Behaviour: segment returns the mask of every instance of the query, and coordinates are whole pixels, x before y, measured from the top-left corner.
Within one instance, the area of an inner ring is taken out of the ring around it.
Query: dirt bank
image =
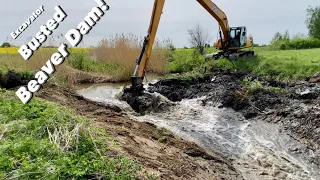
[[[79,114],[95,120],[95,125],[105,128],[108,133],[113,136],[115,140],[119,142],[122,148],[118,153],[124,154],[136,160],[141,163],[145,170],[154,173],[162,179],[243,179],[239,172],[231,165],[231,160],[219,154],[208,154],[201,148],[194,143],[188,142],[176,137],[166,130],[157,128],[154,124],[133,121],[127,116],[122,111],[119,107],[99,103],[88,100],[76,94],[73,90],[64,88],[51,84],[46,84],[36,96],[47,100],[59,103],[62,105],[75,109]]]
[[[230,107],[237,111],[241,112],[248,119],[261,119],[269,122],[278,123],[294,137],[309,143],[311,147],[315,148],[320,146],[320,85],[316,83],[312,83],[304,81],[293,83],[286,83],[273,80],[268,80],[261,77],[251,75],[244,73],[217,72],[198,79],[190,80],[184,80],[172,79],[160,81],[154,85],[150,84],[149,92],[157,92],[163,95],[172,101],[179,101],[185,98],[194,98],[204,96],[207,97],[202,101],[204,105],[209,103],[219,107]],[[243,80],[245,77],[259,80],[263,86],[259,88],[249,88],[243,84]]]
[[[3,74],[0,73],[0,88],[4,88],[8,89],[16,87],[21,85],[25,85],[32,79],[29,77],[27,77],[23,75],[12,70],[9,70],[7,73]]]

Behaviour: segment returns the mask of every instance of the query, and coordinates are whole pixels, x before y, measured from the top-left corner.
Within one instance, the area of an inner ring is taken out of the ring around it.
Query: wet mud
[[[31,78],[23,76],[23,75],[12,70],[9,70],[7,73],[3,74],[0,73],[0,88],[2,88],[9,89],[14,88],[18,86],[25,85],[31,80]]]
[[[93,101],[86,98],[78,94],[74,90],[48,83],[43,86],[43,89],[36,94],[36,96],[62,105],[74,109],[80,115],[87,117],[93,120],[95,126],[102,127],[119,143],[121,148],[114,150],[115,154],[125,155],[130,158],[135,160],[141,164],[145,172],[152,174],[160,179],[206,179],[210,180],[215,179],[243,179],[241,173],[235,169],[231,162],[231,159],[219,153],[210,153],[193,142],[187,141],[175,135],[171,132],[165,129],[159,128],[154,124],[147,122],[140,122],[133,119],[120,107],[112,104]]]
[[[163,80],[153,84],[149,84],[148,92],[152,93],[156,92],[161,94],[174,102],[180,101],[183,99],[190,99],[206,96],[202,101],[202,105],[210,104],[221,108],[228,107],[242,113],[246,119],[262,119],[269,122],[280,123],[291,133],[298,138],[307,140],[318,146],[320,145],[320,84],[304,81],[292,83],[286,83],[274,80],[269,80],[264,78],[244,73],[219,72],[208,75],[202,78],[191,80],[183,80],[175,79]],[[258,80],[262,83],[263,87],[250,90],[242,83],[245,77]]]
[[[262,136],[258,133],[254,137],[260,136],[261,143],[265,143],[265,138],[271,138],[272,134],[279,133],[278,138],[282,139],[280,134],[288,134],[289,137],[284,139],[293,139],[298,142],[286,144],[280,141],[280,147],[280,151],[288,150],[290,155],[304,156],[306,164],[312,164],[316,169],[320,169],[320,84],[316,75],[299,82],[291,82],[287,83],[244,73],[234,73],[226,71],[213,73],[197,79],[189,80],[171,79],[161,80],[154,84],[149,84],[145,92],[151,93],[158,93],[164,96],[173,102],[178,102],[184,104],[186,100],[198,99],[201,103],[194,107],[198,111],[187,113],[190,109],[179,106],[173,110],[164,113],[172,115],[166,115],[146,116],[146,122],[153,118],[154,122],[166,124],[169,129],[172,126],[182,126],[174,122],[183,116],[184,124],[191,123],[190,126],[179,127],[181,130],[202,125],[196,123],[202,118],[207,118],[196,114],[204,114],[203,110],[209,107],[218,108],[230,108],[239,113],[251,124],[261,121],[254,131],[264,133],[264,129],[259,130],[261,122],[275,124],[280,128],[279,132],[274,128],[270,128],[269,132],[274,131],[271,135],[265,132],[266,136]],[[277,171],[272,172],[262,169],[260,174],[247,177],[246,179],[254,179],[265,175],[271,178],[282,179],[310,179],[305,174],[293,175],[296,170],[282,171],[280,166],[286,166],[281,162]],[[250,89],[243,82],[244,78],[249,78],[258,80],[262,85],[262,87]],[[286,157],[275,157],[262,155],[272,167],[279,159],[286,159]],[[206,139],[205,135],[197,135],[197,131],[191,128],[189,131],[198,139]],[[135,109],[141,110],[137,104],[133,103],[128,103]],[[265,160],[257,158],[260,164]],[[199,143],[205,146],[207,142],[204,141]],[[273,141],[278,142],[277,137],[273,137]],[[129,99],[132,101],[137,102],[134,97]],[[244,166],[243,161],[239,165],[240,168]],[[287,161],[294,164],[294,159]],[[149,97],[147,101],[152,101],[152,97]],[[233,121],[229,121],[223,122],[228,124]],[[248,164],[249,170],[253,165]],[[186,104],[196,103],[191,101]],[[219,142],[214,147],[218,148]],[[210,111],[214,112],[217,110],[207,110]],[[225,132],[230,133],[231,129]],[[233,138],[237,139],[238,134]],[[247,133],[251,131],[249,127]],[[208,147],[212,147],[209,142]],[[265,127],[271,126],[266,124]],[[253,169],[253,172],[258,171]],[[305,165],[307,167],[312,165]]]
[[[159,95],[145,91],[145,89],[142,85],[140,86],[134,87],[130,86],[130,87],[124,89],[123,92],[120,96],[120,100],[127,102],[133,109],[141,115],[145,115],[146,113],[155,112],[164,112],[170,109],[174,104],[169,100],[160,95]]]

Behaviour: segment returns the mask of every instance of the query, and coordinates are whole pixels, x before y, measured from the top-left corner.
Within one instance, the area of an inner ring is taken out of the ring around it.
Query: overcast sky
[[[251,0],[213,0],[226,14],[229,20],[230,26],[247,26],[248,32],[253,35],[255,43],[262,44],[269,43],[275,32],[289,30],[291,35],[299,32],[307,34],[305,22],[308,5],[315,6],[320,4],[319,0]],[[60,34],[64,34],[70,29],[76,27],[96,4],[94,0],[57,0],[53,1],[33,0],[29,1],[13,0],[0,0],[1,4],[0,9],[0,43],[8,39],[12,44],[21,45],[27,42],[27,37],[34,37],[39,30],[40,25],[44,24],[53,16],[55,6],[60,5],[69,16],[54,31],[53,36]],[[110,5],[110,9],[90,32],[90,33],[84,36],[83,43],[88,46],[95,45],[104,37],[112,36],[118,33],[130,33],[141,36],[146,35],[153,5],[153,0],[105,0],[106,3]],[[217,23],[209,13],[195,0],[167,0],[164,9],[157,35],[158,39],[170,38],[177,47],[189,46],[187,29],[191,28],[198,23],[212,36],[212,43],[216,40],[218,27]],[[15,41],[11,38],[10,33],[15,30],[42,4],[45,10]]]

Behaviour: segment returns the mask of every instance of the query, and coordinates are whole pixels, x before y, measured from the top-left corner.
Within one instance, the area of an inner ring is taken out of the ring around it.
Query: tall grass
[[[24,60],[20,54],[13,54],[10,52],[8,52],[0,54],[0,64],[1,62],[0,70],[6,70],[10,69],[19,70],[38,70],[42,67],[55,51],[52,49],[41,49],[41,51],[35,51],[32,57],[28,60]]]
[[[63,77],[63,79],[68,79],[68,82],[76,82],[76,78],[84,75],[89,77],[91,72],[93,78],[98,76],[103,77],[103,76],[114,81],[129,81],[136,65],[136,61],[141,51],[142,47],[143,37],[139,37],[131,34],[127,35],[122,34],[114,36],[101,40],[95,48],[69,48],[70,55],[63,64],[56,67],[57,72],[53,76],[59,77]],[[35,51],[33,55],[29,60],[25,61],[18,52],[18,47],[13,47],[9,48],[0,48],[0,64],[1,62],[0,72],[12,69],[18,71],[23,71],[27,70],[34,71],[38,71],[46,62],[50,58],[53,53],[59,50],[56,48],[40,48],[39,50]],[[156,40],[154,44],[150,59],[146,70],[155,74],[162,75],[168,72],[167,62],[171,56],[170,45],[172,44],[170,40]]]
[[[57,52],[57,49],[53,48],[41,48],[43,49],[39,49],[39,51],[35,51],[32,57],[28,60],[24,60],[20,54],[6,53],[4,53],[0,54],[0,74],[6,74],[8,70],[13,70],[23,75],[23,73],[27,73],[36,72],[40,70],[46,63],[51,57],[54,52]],[[64,82],[65,85],[68,84],[78,81],[76,79],[86,75],[81,74],[79,71],[69,66],[67,62],[62,64],[55,67],[56,71],[53,75],[50,75],[50,77],[49,81],[55,81],[60,83]]]
[[[118,69],[114,73],[113,75],[116,80],[128,80],[132,74],[134,69],[136,65],[136,60],[140,53],[142,48],[143,38],[131,34],[127,35],[122,34],[103,39],[99,42],[98,46],[89,53],[96,58],[100,63],[110,62],[118,65]],[[148,63],[147,70],[153,73],[162,75],[168,72],[167,66],[167,62],[170,55],[170,51],[169,47],[172,41],[169,40],[156,40],[154,44],[150,59]]]

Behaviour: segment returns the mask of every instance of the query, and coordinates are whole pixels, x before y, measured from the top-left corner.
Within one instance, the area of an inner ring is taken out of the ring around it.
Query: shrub
[[[7,42],[5,42],[0,46],[3,47],[11,47],[11,44]]]
[[[291,41],[290,40],[290,44],[289,42],[288,45],[290,48],[291,49],[307,49],[316,48],[320,48],[320,39],[312,38],[308,38],[304,39],[295,39]]]
[[[110,73],[118,69],[118,66],[116,64],[109,62],[99,62],[95,59],[91,57],[86,53],[72,53],[68,59],[68,64],[72,67],[79,70],[87,72],[106,73]]]
[[[289,38],[289,33],[287,32],[283,34],[277,32],[274,36],[270,44],[272,49],[277,50],[281,50],[300,49],[305,49],[320,48],[320,39],[314,38],[307,38],[302,34],[297,33],[299,34],[294,35],[292,39]]]
[[[320,48],[320,40],[315,38],[308,38],[304,39],[294,39],[287,42],[283,41],[279,41],[272,44],[271,46],[273,50],[282,50],[299,49],[307,49]]]

